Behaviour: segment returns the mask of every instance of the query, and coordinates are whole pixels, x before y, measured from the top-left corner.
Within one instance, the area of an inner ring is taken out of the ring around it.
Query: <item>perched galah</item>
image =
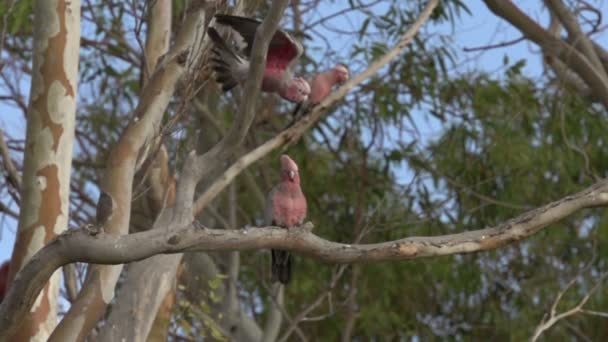
[[[319,103],[330,94],[334,85],[345,82],[349,79],[349,71],[346,65],[339,63],[333,68],[327,71],[316,74],[313,78],[311,84],[311,92],[309,99],[310,104],[315,105]]]
[[[297,164],[287,155],[282,155],[280,159],[281,165],[281,182],[272,189],[268,196],[266,208],[266,218],[267,224],[278,226],[288,229],[301,225],[304,221],[307,211],[307,204],[306,199],[300,187],[300,178]],[[284,250],[271,250],[271,267],[272,281],[278,281],[284,284],[288,284],[291,278],[292,270],[292,263],[290,253]]]
[[[217,81],[222,84],[222,90],[228,91],[246,80],[250,65],[250,55],[256,30],[262,22],[250,18],[220,14],[216,14],[215,19],[216,24],[228,26],[235,30],[242,38],[246,46],[240,47],[238,43],[230,45],[223,39],[214,27],[209,27],[208,34],[214,45],[212,51],[214,56],[211,60]],[[310,85],[301,77],[295,77],[292,69],[303,52],[302,45],[286,32],[280,29],[274,34],[268,48],[262,86],[262,91],[276,93],[289,101],[299,103],[307,99],[311,91]]]
[[[9,261],[5,261],[0,267],[0,301],[1,303],[8,289],[7,287],[8,283],[8,278],[10,259]]]
[[[312,78],[311,85],[311,93],[307,101],[298,104],[292,114],[294,120],[301,116],[302,114],[313,106],[319,103],[330,94],[334,85],[342,83],[349,79],[349,71],[346,65],[340,63],[331,69],[317,74]],[[291,126],[295,122],[291,122],[287,127]]]

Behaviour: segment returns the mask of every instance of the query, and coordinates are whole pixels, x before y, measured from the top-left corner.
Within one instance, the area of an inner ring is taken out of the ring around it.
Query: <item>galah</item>
[[[237,42],[231,46],[223,39],[214,27],[209,27],[208,34],[214,45],[212,52],[214,56],[211,60],[212,67],[216,74],[217,81],[222,84],[223,91],[228,91],[246,80],[250,66],[250,57],[255,33],[261,22],[250,18],[221,14],[216,14],[215,19],[216,24],[230,27],[240,35],[246,46],[242,46]],[[288,33],[280,29],[274,33],[268,48],[262,84],[262,91],[276,93],[285,99],[295,103],[299,103],[307,99],[311,91],[310,85],[301,77],[295,77],[292,69],[303,52],[303,46]]]
[[[266,207],[266,223],[272,225],[288,229],[301,225],[306,217],[307,209],[307,204],[306,199],[300,187],[300,178],[297,164],[287,155],[282,155],[280,159],[281,165],[281,182],[271,190],[268,196]],[[271,252],[271,273],[273,282],[278,281],[283,284],[289,284],[292,273],[292,260],[289,252],[284,250],[277,250],[273,249]]]
[[[298,104],[292,114],[294,120],[300,116],[306,111],[323,100],[330,94],[334,85],[342,83],[349,79],[349,71],[347,66],[341,63],[339,63],[333,68],[324,72],[318,73],[312,78],[311,85],[311,93],[307,101]],[[291,126],[295,122],[291,122],[287,127]]]
[[[8,275],[9,271],[10,259],[9,261],[5,261],[0,267],[0,301],[1,303],[8,289]]]
[[[316,74],[313,78],[311,84],[311,92],[309,99],[310,104],[315,105],[319,103],[330,94],[334,85],[345,82],[349,79],[349,71],[346,65],[339,63],[333,68],[327,71]]]

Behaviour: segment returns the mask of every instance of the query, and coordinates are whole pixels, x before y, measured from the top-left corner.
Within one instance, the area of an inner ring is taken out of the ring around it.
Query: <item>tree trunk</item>
[[[26,148],[25,152],[21,196],[22,200],[16,241],[11,260],[9,283],[28,260],[48,242],[67,228],[69,204],[70,177],[74,134],[80,35],[80,0],[39,0],[35,2],[34,13],[35,21],[46,25],[36,25],[34,32],[33,72],[27,118]],[[57,303],[60,273],[56,271],[39,295],[33,307],[26,316],[12,341],[45,341],[56,325],[57,317]]]

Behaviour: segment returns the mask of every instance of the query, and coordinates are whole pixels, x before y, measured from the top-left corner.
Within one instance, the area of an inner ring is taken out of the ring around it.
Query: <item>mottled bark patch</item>
[[[61,208],[59,171],[57,165],[49,165],[36,172],[38,179],[44,178],[46,186],[41,191],[41,205],[38,214],[38,222],[35,224],[44,226],[47,233],[45,237],[44,243],[47,243],[55,236],[54,231],[55,224],[62,213]]]
[[[67,6],[66,1],[58,1],[57,11],[59,22],[59,32],[53,37],[48,39],[48,43],[41,59],[41,64],[38,72],[43,75],[42,79],[43,83],[42,92],[32,99],[32,108],[39,114],[43,129],[48,127],[52,133],[53,139],[52,150],[57,151],[60,139],[64,130],[62,123],[56,123],[51,116],[48,107],[50,102],[56,100],[49,95],[53,82],[58,82],[64,90],[64,96],[75,97],[75,91],[66,73],[64,65],[64,52],[66,48],[68,32],[66,26],[66,19],[65,14]]]
[[[12,341],[42,341],[46,339],[46,336],[41,339],[35,337],[43,326],[40,322],[44,322],[49,314],[50,310],[49,296],[48,294],[50,285],[47,283],[37,298],[35,305],[31,310],[30,314],[25,316],[24,320],[21,322],[20,327],[17,332],[13,337]]]
[[[506,242],[503,237],[499,236],[487,236],[483,235],[479,240],[478,242],[480,250],[489,250],[498,248],[505,244]]]
[[[398,250],[400,255],[407,256],[415,256],[418,252],[418,248],[415,246],[411,244],[407,243],[403,243],[399,245]]]
[[[25,261],[28,254],[28,246],[30,246],[33,238],[36,231],[40,231],[44,232],[44,229],[42,227],[38,228],[32,228],[31,229],[19,230],[17,236],[11,259],[11,265],[9,273],[9,285],[11,282],[15,275],[22,267]]]

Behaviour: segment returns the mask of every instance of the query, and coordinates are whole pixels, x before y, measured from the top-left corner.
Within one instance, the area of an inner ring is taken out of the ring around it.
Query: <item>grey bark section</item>
[[[284,302],[284,285],[278,283],[274,283],[272,290],[272,297],[271,302],[269,308],[270,311],[264,327],[264,333],[261,340],[263,342],[270,342],[275,341],[278,337],[280,330],[282,322],[282,315],[281,308]]]
[[[125,282],[117,296],[117,304],[113,306],[107,321],[98,337],[98,341],[145,341],[147,337],[159,307],[161,303],[172,287],[176,279],[175,274],[183,254],[159,255],[128,265]]]

